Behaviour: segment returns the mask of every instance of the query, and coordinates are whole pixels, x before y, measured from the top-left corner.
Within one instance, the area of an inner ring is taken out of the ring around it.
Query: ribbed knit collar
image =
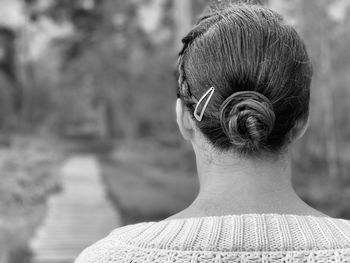
[[[221,251],[225,252],[236,251],[285,251],[308,250],[320,250],[350,248],[350,221],[345,219],[326,217],[307,216],[287,214],[272,214],[250,214],[215,216],[198,217],[178,219],[172,219],[155,222],[146,222],[129,225],[119,228],[111,233],[110,238],[123,243],[123,244],[145,248],[190,251]]]

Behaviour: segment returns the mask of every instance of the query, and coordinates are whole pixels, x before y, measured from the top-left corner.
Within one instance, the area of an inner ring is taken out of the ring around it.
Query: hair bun
[[[256,153],[262,150],[263,147],[274,126],[275,118],[273,107],[269,99],[260,93],[253,91],[242,91],[234,93],[225,100],[221,106],[220,111],[220,121],[224,132],[237,151],[247,153]]]

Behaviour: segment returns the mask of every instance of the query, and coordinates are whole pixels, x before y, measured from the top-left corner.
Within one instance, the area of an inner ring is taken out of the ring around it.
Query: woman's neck
[[[269,213],[290,214],[327,216],[309,206],[298,196],[293,188],[291,181],[290,157],[286,156],[280,158],[266,160],[256,159],[244,159],[236,158],[227,154],[215,154],[211,153],[203,154],[203,150],[201,153],[196,152],[198,173],[200,184],[200,190],[197,197],[190,206],[181,212],[173,216],[173,218],[180,217],[210,216],[232,214],[257,213]]]

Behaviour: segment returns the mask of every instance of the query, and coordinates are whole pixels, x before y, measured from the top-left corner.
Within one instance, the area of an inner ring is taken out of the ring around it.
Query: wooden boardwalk
[[[108,234],[112,230],[120,225],[120,220],[106,196],[104,187],[101,181],[99,167],[97,160],[92,156],[87,155],[85,156],[77,156],[68,160],[62,169],[63,191],[49,200],[47,216],[43,224],[30,244],[34,254],[32,263],[72,263],[78,254],[86,247]]]

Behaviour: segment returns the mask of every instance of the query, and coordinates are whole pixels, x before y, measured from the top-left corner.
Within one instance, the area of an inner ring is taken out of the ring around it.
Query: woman
[[[303,135],[307,125],[312,67],[304,44],[294,29],[285,23],[278,14],[262,6],[237,4],[215,11],[201,19],[183,40],[184,45],[178,59],[179,82],[178,99],[176,105],[177,121],[183,137],[191,142],[195,153],[200,183],[200,192],[192,204],[183,211],[159,222],[146,222],[125,226],[117,229],[108,236],[83,252],[76,262],[236,262],[350,262],[350,221],[329,217],[304,203],[294,191],[291,181],[289,145]]]

